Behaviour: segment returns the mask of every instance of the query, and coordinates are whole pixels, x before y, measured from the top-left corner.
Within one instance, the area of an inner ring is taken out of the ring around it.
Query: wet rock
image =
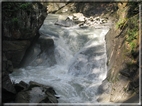
[[[4,53],[3,54],[2,64],[3,62],[2,66],[2,70],[5,71],[7,71],[9,73],[13,72],[13,65],[11,61],[9,59],[8,61]]]
[[[28,46],[29,48],[30,42],[26,40],[24,41],[3,41],[3,51],[5,54],[8,60],[10,60],[9,63],[6,63],[10,65],[13,64],[14,67],[20,66],[19,65],[23,57],[24,56],[27,49]],[[10,63],[11,60],[12,63]]]
[[[30,80],[28,88],[27,86],[28,85],[23,82],[22,81],[22,86],[24,83],[24,88],[26,84],[27,89],[25,89],[19,92],[16,97],[16,103],[58,103],[58,101],[55,95],[56,95],[56,93],[53,88],[45,85],[41,84],[31,81]],[[20,85],[21,87],[21,84]]]
[[[79,22],[84,22],[85,20],[85,16],[81,13],[74,13],[73,15],[73,19],[76,20],[77,24]]]
[[[8,76],[8,72],[4,71],[2,73],[2,102],[5,103],[9,102],[14,101],[16,93],[16,91],[13,84],[10,79],[9,74]]]
[[[80,25],[79,26],[79,27],[84,28],[88,28],[90,26],[95,26],[95,25],[107,23],[108,18],[107,20],[107,18],[95,17],[92,16],[88,18],[89,17],[85,17],[82,13],[75,13],[73,14],[68,16],[64,15],[60,15],[58,19],[55,23],[55,25],[58,25],[64,27],[70,27],[75,25],[76,24]]]
[[[13,85],[7,72],[3,72],[2,75],[2,87],[8,91],[13,93],[17,93],[16,92]]]
[[[55,25],[58,25],[64,27],[69,27],[75,25],[75,23],[73,21],[73,16],[60,15],[58,19],[55,23]]]
[[[39,55],[44,52],[46,52],[52,47],[54,47],[54,43],[53,39],[50,38],[45,36],[40,36],[39,40],[38,38],[38,43],[40,46],[40,48],[41,52],[37,55]]]
[[[18,103],[29,103],[29,98],[30,98],[27,91],[22,91],[20,92],[16,95],[16,97],[15,102]]]
[[[14,85],[14,86],[16,90],[16,92],[21,92],[19,91],[26,90],[27,89],[29,85],[23,81],[20,81],[20,82]]]

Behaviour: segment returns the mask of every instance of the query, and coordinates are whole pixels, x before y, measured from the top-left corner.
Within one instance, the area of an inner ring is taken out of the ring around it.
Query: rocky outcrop
[[[138,29],[138,25],[136,24],[138,20],[138,15],[132,13],[130,17],[129,9],[131,8],[131,4],[121,3],[118,3],[118,7],[117,16],[114,18],[118,18],[114,27],[107,33],[106,38],[106,42],[108,62],[107,61],[108,69],[107,78],[103,81],[101,87],[100,85],[99,91],[101,95],[98,100],[100,102],[108,102],[123,103],[121,102],[128,103],[138,103],[139,101],[138,94],[139,96],[139,53],[138,34],[138,30],[134,30],[135,28]],[[130,28],[132,32],[133,30],[133,35],[131,31],[130,33]],[[135,42],[136,40],[137,42],[137,43]]]
[[[8,74],[3,78],[3,82],[5,79],[7,82],[7,84],[3,83],[3,89],[2,89],[4,94],[8,94],[6,95],[1,95],[3,96],[2,101],[6,103],[6,102],[19,103],[58,103],[58,95],[57,97],[56,93],[52,87],[44,85],[31,81],[28,83],[30,84],[28,84],[23,81],[20,82],[12,85],[13,84],[6,79],[9,79]]]
[[[47,86],[31,81],[30,80],[29,84],[24,83],[26,82],[21,81],[20,83],[15,85],[15,87],[18,92],[18,94],[16,96],[15,102],[18,103],[58,103],[58,101],[55,95],[56,95],[56,94],[52,87]]]
[[[3,97],[2,102],[12,102],[16,95],[15,88],[9,77],[9,73],[13,72],[13,68],[18,67],[23,59],[24,56],[27,50],[34,41],[36,39],[39,37],[38,31],[42,24],[47,14],[47,11],[45,6],[44,6],[40,3],[28,3],[24,2],[19,3],[11,2],[2,2],[2,47],[3,45],[2,51],[3,55],[2,56],[2,61],[3,65],[2,70],[2,85],[3,83],[2,90],[3,94],[2,95]]]
[[[12,62],[13,66],[14,67],[18,67],[20,63],[23,58],[23,56],[24,56],[27,49],[30,45],[30,41],[26,40],[19,41],[17,40],[15,41],[3,41],[3,54],[4,52],[6,56],[9,61]]]
[[[13,3],[3,2],[2,9],[3,13],[2,18],[3,19],[2,24],[3,34],[2,32],[3,44],[3,54],[4,52],[8,60],[10,60],[13,64],[14,67],[18,67],[27,49],[33,41],[33,40],[39,36],[38,31],[44,20],[46,16],[46,7],[39,3]]]

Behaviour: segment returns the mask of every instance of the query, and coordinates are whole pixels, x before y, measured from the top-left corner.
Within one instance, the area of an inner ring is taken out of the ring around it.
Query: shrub
[[[136,40],[138,40],[138,29],[139,31],[138,24],[138,15],[136,15],[134,16],[130,18],[129,17],[128,26],[126,40],[129,44],[130,45],[130,49],[131,53],[134,52],[135,48],[137,47],[137,43]]]
[[[119,19],[119,20],[116,24],[116,28],[118,29],[122,29],[126,24],[127,23],[127,19]]]
[[[24,3],[19,6],[21,8],[19,9],[25,10],[29,9],[31,7],[31,3]]]

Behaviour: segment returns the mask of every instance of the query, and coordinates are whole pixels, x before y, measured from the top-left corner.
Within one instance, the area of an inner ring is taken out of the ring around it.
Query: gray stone
[[[2,88],[8,91],[8,92],[15,93],[16,93],[16,91],[12,82],[11,81],[9,76],[7,72],[2,72]]]
[[[47,52],[50,48],[54,46],[54,42],[53,39],[50,38],[45,36],[40,36],[39,40],[38,38],[38,43],[40,46],[40,48],[41,52],[37,55],[39,55],[44,52]]]
[[[36,82],[30,81],[29,84],[28,88],[24,90],[23,90],[17,94],[16,99],[16,103],[58,103],[58,101],[55,95],[56,94],[52,87],[47,86],[42,84],[40,84]]]
[[[23,57],[24,56],[27,49],[28,46],[29,48],[30,43],[31,42],[26,40],[24,41],[3,41],[3,51],[5,54],[8,60],[12,61],[8,63],[9,65],[13,64],[14,67],[20,66],[19,65]]]

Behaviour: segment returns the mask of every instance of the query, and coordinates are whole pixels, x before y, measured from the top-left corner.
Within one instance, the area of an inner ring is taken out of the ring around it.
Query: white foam
[[[11,74],[10,75],[11,80],[13,80],[18,83],[22,80],[26,82],[33,81],[35,81],[43,84],[52,86],[55,90],[58,96],[59,95],[60,95],[59,102],[62,103],[87,103],[96,102],[97,96],[97,89],[98,87],[106,76],[106,60],[105,35],[109,29],[96,29],[92,28],[82,29],[76,26],[69,27],[67,28],[54,25],[54,23],[58,19],[58,15],[51,15],[49,14],[43,24],[40,30],[40,33],[45,36],[49,36],[53,38],[54,39],[55,47],[54,53],[55,57],[57,63],[50,67],[45,64],[41,66],[40,64],[37,66],[30,66],[22,68],[16,70]],[[42,63],[42,59],[37,61],[41,61],[41,65]]]

